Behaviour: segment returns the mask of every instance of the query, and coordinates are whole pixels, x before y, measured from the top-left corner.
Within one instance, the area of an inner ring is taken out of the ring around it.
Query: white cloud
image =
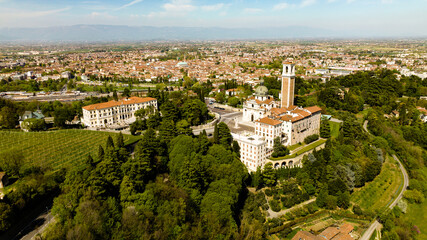
[[[201,6],[201,9],[205,11],[217,11],[223,8],[225,4],[223,3],[220,3],[212,5],[207,5]]]
[[[347,3],[351,3],[357,1],[355,0],[347,0]]]
[[[144,1],[142,0],[135,0],[131,2],[124,5],[120,7],[115,9],[116,11],[119,10],[123,9],[138,3]]]
[[[328,3],[332,3],[338,1],[336,0],[327,0]]]
[[[317,0],[303,0],[300,5],[301,7],[305,7],[315,4]]]
[[[170,2],[166,3],[162,6],[164,10],[165,11],[157,12],[152,12],[148,14],[143,16],[150,18],[161,17],[182,17],[193,11],[197,9],[197,7],[193,5],[192,4],[191,0],[171,0]]]
[[[273,9],[274,10],[282,10],[290,7],[290,4],[289,4],[285,2],[281,3],[280,3],[274,6]]]
[[[163,7],[166,11],[171,12],[188,12],[193,11],[197,8],[195,6],[191,4],[191,0],[172,0],[172,1],[163,5]]]
[[[394,1],[392,0],[381,0],[381,3],[384,4],[390,4]]]
[[[97,18],[108,19],[112,19],[117,18],[111,15],[106,12],[91,12],[89,15],[90,18],[93,19]]]
[[[16,17],[22,18],[26,18],[41,17],[45,16],[52,15],[70,10],[71,8],[72,7],[67,7],[65,8],[57,9],[41,11],[31,11],[19,9],[3,9],[3,11],[0,11],[0,12],[3,17],[6,16],[10,16],[14,18],[18,18]]]
[[[262,9],[258,8],[245,8],[243,11],[246,13],[258,13],[263,11]]]

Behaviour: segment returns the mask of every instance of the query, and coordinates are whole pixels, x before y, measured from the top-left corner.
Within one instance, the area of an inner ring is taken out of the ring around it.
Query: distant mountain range
[[[74,25],[69,26],[34,28],[0,28],[0,41],[69,41],[73,42],[124,41],[142,41],[165,40],[229,40],[262,39],[281,39],[322,38],[339,37],[341,33],[322,29],[294,26],[279,28],[243,28],[195,27],[170,27],[130,26],[102,25]]]
[[[107,25],[74,25],[72,26],[46,27],[36,28],[0,28],[0,41],[5,42],[11,41],[14,42],[18,41],[29,42],[45,41],[86,42],[101,42],[124,41],[144,41],[167,40],[235,40],[296,39],[344,38],[377,37],[394,37],[375,33],[359,33],[351,31],[338,31],[300,26],[277,27],[263,28],[231,28],[209,27],[163,27],[141,26]]]

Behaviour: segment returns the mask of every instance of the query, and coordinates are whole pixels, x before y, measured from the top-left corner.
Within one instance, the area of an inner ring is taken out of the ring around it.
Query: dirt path
[[[270,215],[266,218],[276,218],[286,214],[287,213],[291,211],[304,206],[315,201],[316,199],[317,198],[312,198],[314,199],[311,199],[296,205],[290,208],[282,210],[278,212],[275,212],[270,208],[267,210],[269,214]],[[266,197],[267,201],[268,203],[268,199]]]

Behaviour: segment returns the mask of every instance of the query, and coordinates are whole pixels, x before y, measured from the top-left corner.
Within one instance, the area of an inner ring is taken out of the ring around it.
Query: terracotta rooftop
[[[83,107],[83,109],[88,110],[92,110],[109,108],[112,107],[122,105],[134,104],[148,102],[148,101],[157,100],[154,98],[148,97],[144,98],[136,97],[132,97],[128,98],[124,98],[118,101],[113,100],[111,101],[102,103],[94,104]]]
[[[306,107],[305,109],[312,113],[312,114],[318,112],[322,111],[322,109],[320,107],[316,106],[312,106],[310,107]]]
[[[256,121],[256,122],[260,122],[261,123],[275,126],[276,125],[281,124],[281,121],[269,118],[270,117],[266,117],[262,118]]]
[[[312,116],[310,115],[312,114],[308,112],[301,109],[296,109],[291,112],[299,115],[300,115],[305,118],[306,117]]]
[[[424,115],[427,115],[427,110],[426,109],[421,107],[417,107],[417,108],[420,112],[421,113]]]
[[[324,238],[317,236],[309,232],[305,231],[300,231],[291,239],[294,240],[325,240]]]
[[[304,119],[304,117],[302,116],[295,116],[297,117],[292,117],[291,121],[294,122]]]
[[[282,114],[287,112],[287,109],[285,108],[273,108],[272,107],[271,112],[273,115],[278,115],[278,116]]]
[[[351,232],[352,230],[353,232],[354,227],[350,224],[347,223],[343,225],[339,228],[340,230],[340,232],[347,234]]]
[[[292,115],[286,114],[288,115],[284,115],[279,118],[283,121],[291,121],[292,119]]]
[[[340,233],[339,229],[335,227],[329,227],[327,228],[318,235],[324,237],[325,237],[325,238],[330,240],[331,239]]]

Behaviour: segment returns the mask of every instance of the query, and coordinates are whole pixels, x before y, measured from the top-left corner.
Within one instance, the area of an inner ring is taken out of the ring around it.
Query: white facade
[[[256,135],[246,135],[236,134],[232,133],[233,139],[237,141],[239,145],[240,149],[240,158],[242,162],[247,168],[251,172],[256,171],[258,167],[264,168],[263,167],[267,158],[268,153],[266,143],[262,138]]]
[[[319,134],[321,114],[321,108],[315,106],[305,108],[294,106],[295,65],[286,62],[283,66],[281,98],[281,102],[274,101],[273,97],[267,95],[268,89],[263,86],[258,87],[255,94],[246,101],[243,106],[243,121],[255,123],[255,133],[249,136],[233,135],[240,147],[241,160],[247,167],[251,171],[256,171],[257,167],[265,165],[265,159],[269,157],[273,151],[274,143],[274,139],[279,137],[283,145],[287,146],[302,142],[308,136],[315,134]]]
[[[157,100],[154,98],[146,98],[133,97],[129,98],[124,98],[118,101],[110,101],[108,102],[95,104],[83,107],[83,117],[81,120],[84,125],[91,128],[106,127],[106,128],[114,126],[123,125],[128,125],[134,122],[136,119],[134,114],[137,110],[151,106],[156,110],[157,108]]]
[[[245,101],[243,105],[243,121],[248,122],[252,122],[264,117],[265,117],[267,112],[273,108],[277,107],[281,104],[274,100],[273,96],[267,95],[268,90],[265,86],[260,86],[256,89],[256,93]]]
[[[277,137],[281,137],[282,133],[282,122],[266,118],[262,118],[262,119],[256,121],[255,132],[256,135],[262,137],[266,143],[267,147],[269,148],[273,148],[274,144],[274,139]]]

